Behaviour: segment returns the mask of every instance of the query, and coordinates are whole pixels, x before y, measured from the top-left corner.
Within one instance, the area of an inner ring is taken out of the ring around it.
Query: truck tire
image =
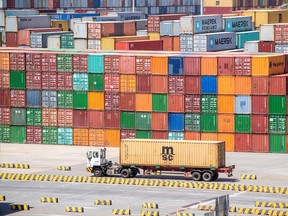
[[[102,175],[102,169],[100,168],[95,168],[93,172],[95,177],[101,177]]]
[[[216,171],[213,175],[212,180],[214,181],[218,179],[219,175],[218,171],[217,173]]]
[[[138,172],[137,169],[133,168],[132,167],[130,177],[135,177],[136,176]]]
[[[213,178],[213,176],[211,172],[204,172],[202,175],[202,179],[206,182],[208,182],[212,180]]]
[[[121,171],[121,175],[123,178],[127,178],[130,177],[130,173],[129,169],[122,169]]]
[[[201,179],[201,173],[197,171],[191,173],[192,180],[196,181],[200,181]]]

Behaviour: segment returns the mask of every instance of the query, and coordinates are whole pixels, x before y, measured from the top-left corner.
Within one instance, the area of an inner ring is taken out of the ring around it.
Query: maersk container
[[[136,115],[136,129],[139,130],[151,130],[151,113],[143,112],[137,112]],[[137,136],[136,134],[136,138],[138,138]]]
[[[152,111],[155,112],[167,112],[168,108],[168,98],[167,94],[152,94]]]
[[[183,57],[179,57],[173,56],[175,57],[168,57],[168,71],[169,75],[183,75],[184,61]]]
[[[244,48],[244,43],[247,41],[254,41],[259,40],[259,31],[247,31],[245,32],[237,32],[236,35],[236,47],[239,49]]]
[[[217,103],[218,105],[217,100],[217,96],[215,95],[201,95],[201,112],[204,113],[217,113],[218,108]]]
[[[124,112],[124,111],[120,113],[120,127],[123,129],[135,129],[135,112]]]
[[[24,126],[11,126],[11,137],[10,139],[11,143],[26,143],[26,127]]]
[[[222,15],[198,15],[194,16],[182,16],[180,19],[180,33],[186,33],[197,34],[202,33],[217,32],[221,32],[223,28],[222,17]]]
[[[217,77],[215,76],[201,76],[201,94],[217,94]]]
[[[185,113],[185,131],[200,131],[200,126],[201,116],[200,114],[190,113]]]
[[[168,129],[171,131],[184,131],[184,114],[176,113],[169,113],[168,116]]]
[[[251,112],[251,96],[241,95],[236,95],[235,98],[235,113],[240,114],[250,114]]]
[[[73,76],[73,90],[82,91],[88,91],[88,74],[86,73],[74,73]]]
[[[193,42],[193,34],[183,33],[181,33],[180,36],[180,51],[185,52],[193,52],[193,47],[194,49]]]
[[[87,109],[88,107],[88,96],[87,92],[83,91],[74,91],[73,94],[73,108],[76,109]]]
[[[26,125],[31,126],[41,126],[42,124],[42,109],[40,108],[27,108],[26,111]]]
[[[7,33],[8,32],[18,32],[18,30],[30,28],[49,28],[51,27],[51,23],[50,16],[46,15],[31,15],[29,16],[7,16],[6,19],[6,25],[5,25]]]
[[[15,89],[25,89],[26,85],[26,76],[25,71],[10,71],[10,88]]]
[[[93,55],[89,54],[88,57],[88,72],[91,73],[104,73],[104,56],[102,55]]]
[[[286,114],[286,96],[282,96],[270,95],[268,97],[268,109],[269,109],[268,113],[271,114]]]
[[[73,107],[73,92],[71,91],[58,91],[57,97],[58,107],[59,108],[65,108],[72,109]]]
[[[58,131],[58,144],[65,145],[72,145],[73,143],[73,129],[71,128],[60,128],[59,126]]]
[[[27,107],[41,107],[41,100],[42,96],[41,91],[37,90],[27,90],[26,94],[27,94],[26,98],[27,102]]]
[[[11,124],[14,125],[25,125],[26,123],[26,109],[24,108],[11,108]]]
[[[203,114],[201,114],[201,132],[217,132],[218,129],[217,128],[218,123],[217,114],[205,113]]]
[[[136,133],[136,138],[139,139],[152,139],[152,132],[151,131],[137,130]]]
[[[252,22],[252,16],[235,16],[229,17],[223,17],[223,19],[224,31],[229,32],[237,32],[250,31],[254,30],[251,28],[253,27]]]
[[[169,131],[168,136],[168,140],[184,140],[184,132],[179,132]]]
[[[179,33],[180,27],[180,21],[178,20],[170,20],[166,21],[161,21],[160,24],[160,36],[179,36],[180,32]]]
[[[11,141],[11,127],[7,125],[0,125],[0,142],[3,143],[10,143]]]
[[[57,127],[43,127],[42,130],[42,144],[54,144],[54,145],[58,144],[58,131]]]
[[[57,108],[57,91],[48,91],[44,90],[43,92],[42,90],[42,107],[49,108]]]
[[[287,143],[286,139],[286,135],[282,135],[270,134],[269,136],[269,140],[270,152],[273,153],[286,153]]]
[[[89,81],[88,85],[89,85],[88,87],[89,91],[101,91],[99,92],[103,91],[104,87],[104,75],[102,74],[88,74],[88,81]]]
[[[233,32],[218,32],[216,33],[202,34],[198,34],[194,35],[193,40],[193,51],[196,52],[211,52],[216,51],[231,50],[236,48],[236,34]]]
[[[238,133],[251,133],[251,116],[249,115],[244,115],[239,114],[235,115],[235,132]]]

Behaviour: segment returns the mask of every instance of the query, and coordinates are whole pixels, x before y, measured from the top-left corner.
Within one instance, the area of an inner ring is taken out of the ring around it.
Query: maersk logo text
[[[215,45],[219,45],[232,44],[232,37],[228,37],[226,38],[221,38],[215,39]]]

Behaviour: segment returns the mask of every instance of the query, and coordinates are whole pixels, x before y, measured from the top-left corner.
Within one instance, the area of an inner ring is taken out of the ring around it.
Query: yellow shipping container
[[[218,114],[218,132],[229,132],[233,133],[234,131],[234,114]]]
[[[149,40],[149,36],[118,36],[116,37],[105,37],[101,38],[101,49],[104,50],[115,50],[115,46],[116,42],[123,41],[127,41],[144,40]]]
[[[288,11],[287,9],[284,9],[280,10],[260,10],[256,11],[255,23],[255,27],[258,28],[262,25],[260,24],[265,24],[282,23],[287,23],[288,21]]]
[[[225,143],[217,141],[199,141],[177,140],[158,140],[136,139],[124,139],[121,141],[120,156],[120,165],[129,165],[133,164],[137,166],[142,165],[155,167],[155,165],[164,166],[175,167],[183,166],[189,168],[189,167],[206,168],[214,167],[217,168],[225,166]],[[167,156],[172,157],[172,160],[166,160]]]
[[[234,113],[235,111],[235,96],[233,95],[218,95],[218,113]]]
[[[218,66],[217,57],[215,56],[202,56],[201,61],[201,75],[217,75],[217,70]]]
[[[204,7],[235,7],[235,1],[231,0],[204,0],[204,4],[203,2]]]
[[[251,93],[252,84],[252,80],[250,76],[238,76],[236,77],[235,78],[235,94],[238,95],[238,94],[241,95],[241,94],[246,95],[250,95]]]
[[[106,129],[104,131],[104,146],[107,147],[120,147],[120,130]]]
[[[95,146],[100,147],[104,146],[104,130],[102,129],[89,129],[89,146]]]
[[[62,28],[62,31],[69,31],[69,21],[67,20],[51,20],[51,26],[54,28]]]
[[[135,93],[136,91],[136,76],[134,75],[122,75],[124,74],[120,75],[120,92],[125,93]]]
[[[269,54],[271,55],[266,55],[252,56],[252,76],[268,76],[276,74],[282,74],[284,73],[285,65],[285,56],[282,54]]]
[[[148,35],[151,41],[152,40],[160,40],[160,33],[149,32]]]
[[[218,140],[221,141],[225,141],[225,150],[228,152],[234,152],[235,146],[234,148],[235,142],[235,138],[234,133],[218,133]]]
[[[152,94],[136,94],[136,111],[144,111],[151,112],[152,110]]]
[[[235,77],[233,76],[218,76],[218,94],[231,94],[233,95],[235,91]]]
[[[89,141],[88,134],[88,129],[84,129],[74,128],[73,131],[73,144],[75,145],[88,146]]]
[[[9,70],[10,68],[10,62],[9,53],[0,53],[0,70]]]
[[[167,75],[168,73],[168,57],[166,56],[152,56],[151,59],[151,74]]]
[[[104,93],[102,92],[88,92],[88,109],[97,110],[104,110]]]
[[[247,11],[243,11],[243,16],[252,16],[252,22],[255,22],[256,16],[256,11],[254,10],[245,10]]]

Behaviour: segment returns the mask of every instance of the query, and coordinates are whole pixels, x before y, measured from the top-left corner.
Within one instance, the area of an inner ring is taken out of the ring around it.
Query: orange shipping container
[[[218,139],[217,133],[208,133],[202,132],[201,135],[201,140],[213,141],[217,141],[218,140],[217,137]]]
[[[104,110],[104,93],[102,92],[88,92],[88,109],[95,110]]]
[[[167,131],[168,129],[168,113],[157,113],[153,112],[152,115],[152,125],[151,123],[152,130]]]
[[[233,94],[231,95],[235,94],[235,78],[232,76],[218,76],[218,94]]]
[[[239,95],[243,94],[241,95],[251,95],[252,80],[250,76],[236,76],[235,81],[235,94]]]
[[[217,70],[218,66],[217,61],[217,57],[213,56],[203,56],[201,59],[201,75],[217,75]]]
[[[161,76],[152,75],[151,82],[151,92],[156,93],[168,93],[168,76],[163,76],[159,75]]]
[[[168,99],[168,112],[178,112],[183,113],[184,111],[184,95],[176,94],[178,95],[173,94],[169,94]]]
[[[235,96],[233,95],[218,95],[218,113],[231,113],[231,114],[235,112]]]
[[[161,38],[159,39],[163,40],[163,50],[166,51],[180,51],[180,37],[178,36],[161,36]]]
[[[146,111],[151,112],[152,110],[152,94],[136,94],[136,111]]]
[[[88,133],[88,129],[82,129],[74,128],[73,131],[73,144],[75,145],[88,146],[89,142]]]
[[[135,56],[120,56],[119,72],[122,74],[135,74]]]
[[[100,147],[104,146],[104,130],[102,129],[89,129],[89,146],[95,146]]]
[[[168,73],[168,57],[166,56],[152,56],[151,61],[151,73],[154,74],[167,75]]]
[[[173,39],[173,51],[180,51],[180,37],[178,36],[174,36]]]
[[[252,76],[267,76],[275,74],[283,74],[285,69],[285,56],[282,54],[270,54],[272,55],[258,56],[252,56]]]
[[[104,132],[104,146],[107,147],[120,147],[120,130],[115,130],[105,129]]]
[[[201,133],[199,132],[184,132],[184,139],[187,140],[201,140]]]
[[[234,152],[235,147],[234,146],[235,142],[235,138],[234,133],[218,133],[218,140],[221,141],[225,141],[225,151],[228,152]]]
[[[9,57],[9,53],[0,53],[0,70],[9,70],[10,68],[10,62],[9,64],[10,60]]]
[[[134,75],[120,75],[120,92],[125,93],[135,93],[136,91],[136,76]]]
[[[234,130],[234,114],[218,114],[218,132],[232,132],[233,134]]]

